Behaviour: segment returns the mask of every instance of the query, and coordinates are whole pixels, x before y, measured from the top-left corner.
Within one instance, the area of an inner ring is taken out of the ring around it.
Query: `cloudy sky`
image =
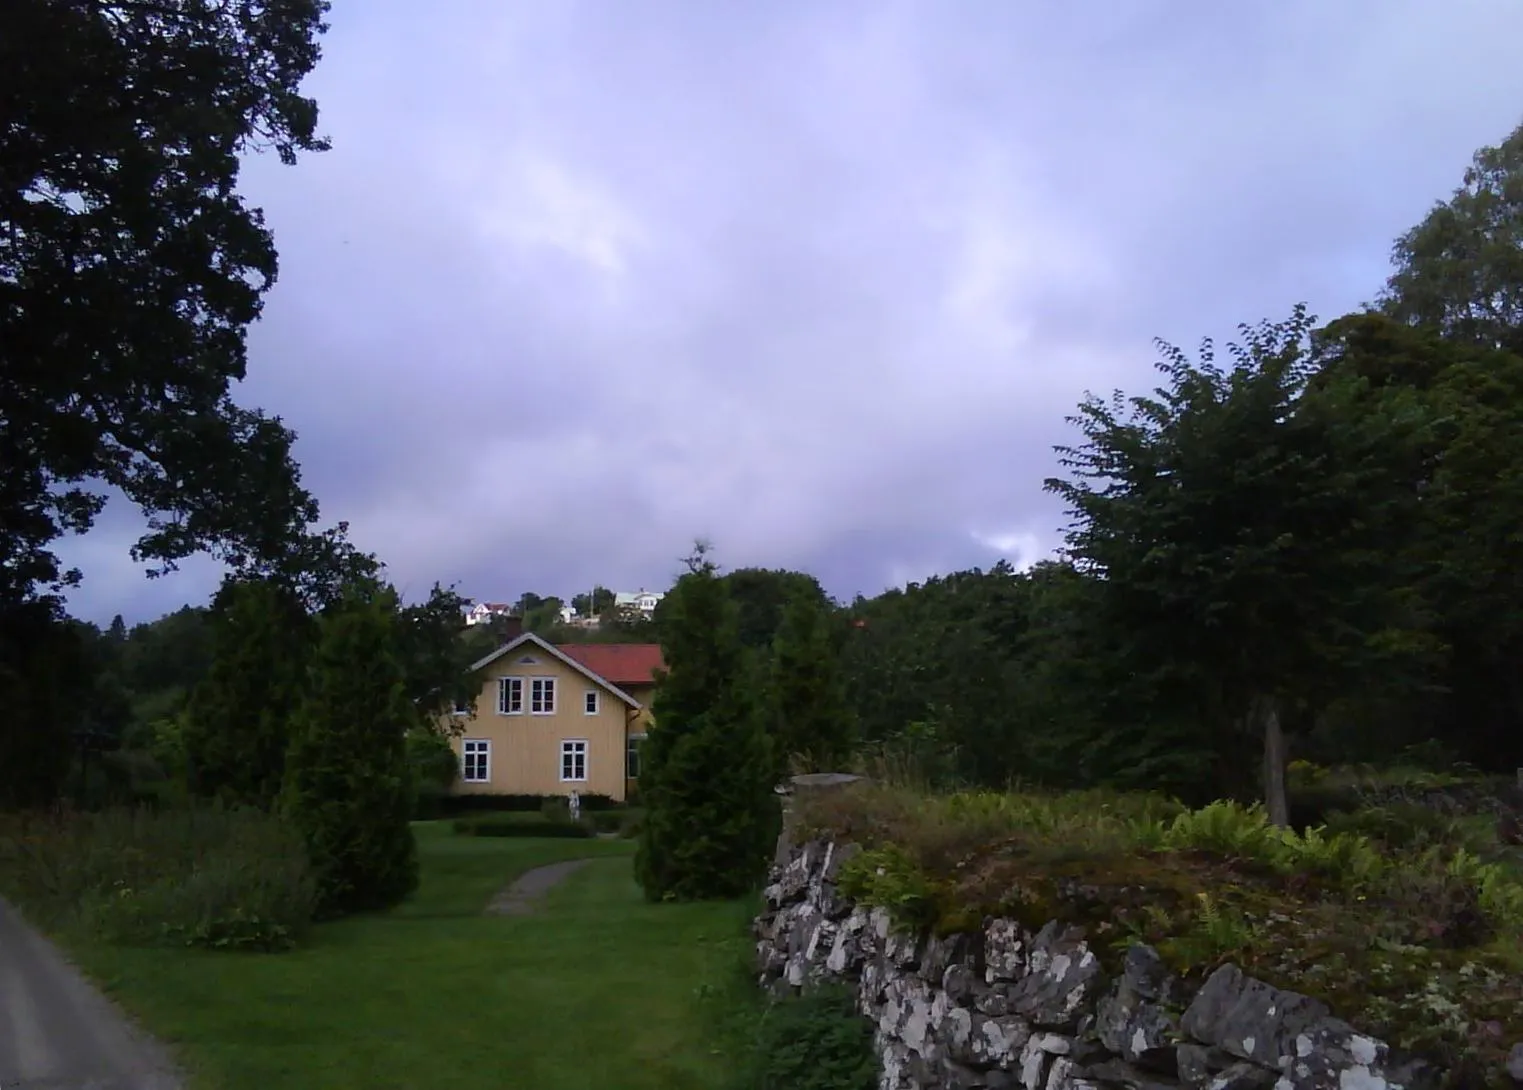
[[[1063,511],[1041,488],[1083,392],[1151,386],[1154,336],[1188,345],[1305,302],[1326,318],[1370,300],[1385,276],[1390,241],[1454,188],[1474,148],[1501,140],[1523,117],[1523,6],[1512,0],[876,0],[541,0],[335,0],[322,63],[310,82],[334,149],[289,168],[261,159],[245,171],[245,192],[266,210],[281,254],[281,278],[251,339],[250,377],[238,397],[278,413],[297,430],[306,483],[410,593],[441,580],[476,598],[667,586],[695,535],[712,537],[722,566],[783,566],[813,571],[838,598],[1004,558],[1027,564],[1059,544]],[[64,552],[87,576],[72,605],[85,618],[141,620],[207,596],[217,577],[208,563],[150,582],[125,557],[138,526],[120,509]]]

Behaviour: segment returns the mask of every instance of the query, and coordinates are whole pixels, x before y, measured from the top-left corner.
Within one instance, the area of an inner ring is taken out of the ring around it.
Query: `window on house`
[[[467,739],[463,741],[462,760],[462,778],[465,783],[490,783],[490,744],[489,740]]]
[[[472,701],[468,699],[457,699],[453,700],[452,710],[452,714],[456,716],[466,716],[471,714],[472,710]]]
[[[585,781],[587,777],[587,742],[583,740],[564,740],[561,749],[561,780],[567,782]]]
[[[640,750],[646,736],[642,734],[638,735],[630,735],[627,740],[626,761],[626,778],[630,780],[638,780],[640,773]]]
[[[521,714],[523,710],[523,679],[518,677],[504,677],[499,679],[498,702],[498,714],[508,715]]]
[[[598,715],[600,708],[600,693],[596,690],[586,690],[584,697],[584,713],[587,715]]]
[[[531,683],[531,710],[532,714],[548,715],[555,713],[555,678],[534,678]]]

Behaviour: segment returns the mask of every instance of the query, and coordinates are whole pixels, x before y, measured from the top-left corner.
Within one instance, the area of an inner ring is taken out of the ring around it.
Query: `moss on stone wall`
[[[878,785],[861,785],[804,803],[798,815],[800,832],[862,847],[841,869],[841,894],[888,910],[901,927],[943,934],[977,931],[989,915],[1010,918],[1034,930],[1053,919],[1079,924],[1111,972],[1133,944],[1148,943],[1182,979],[1197,982],[1228,961],[1267,982],[1321,999],[1363,1028],[1402,1048],[1429,1056],[1463,1080],[1496,1074],[1523,1033],[1523,876],[1502,845],[1477,846],[1471,826],[1462,841],[1427,828],[1386,839],[1316,827],[1299,834],[1271,826],[1260,809],[1222,802],[1194,812],[1153,796],[1008,794],[978,793],[928,796]]]

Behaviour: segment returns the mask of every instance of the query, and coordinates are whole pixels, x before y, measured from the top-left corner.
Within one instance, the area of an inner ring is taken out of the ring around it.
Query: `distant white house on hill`
[[[618,613],[626,616],[635,615],[648,619],[652,617],[657,606],[664,597],[664,592],[647,591],[643,589],[633,592],[615,592],[613,606]],[[494,619],[514,616],[515,606],[509,603],[491,602],[469,602],[465,611],[465,624],[469,626],[484,624]],[[572,605],[567,604],[560,607],[559,618],[562,624],[575,627],[597,627],[600,618],[596,614],[585,615],[578,612]]]
[[[647,591],[642,588],[635,592],[615,592],[614,606],[618,610],[630,610],[637,611],[645,617],[650,618],[658,604],[664,597],[664,593]]]
[[[487,623],[496,617],[506,617],[512,615],[512,605],[505,603],[480,602],[471,604],[465,611],[465,625],[470,626]]]

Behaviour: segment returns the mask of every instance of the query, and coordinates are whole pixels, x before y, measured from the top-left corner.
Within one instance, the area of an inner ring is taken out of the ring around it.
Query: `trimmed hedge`
[[[644,810],[639,807],[619,810],[601,811],[589,815],[589,819],[599,834],[616,834],[623,838],[629,839],[638,836],[644,817]]]
[[[566,795],[517,794],[465,794],[445,796],[431,801],[437,817],[452,818],[470,814],[513,812],[524,813],[541,811],[548,802],[566,803]],[[589,813],[620,808],[624,804],[607,795],[588,793],[580,795],[581,810]]]
[[[560,822],[486,817],[488,818],[456,819],[451,827],[456,835],[487,837],[566,838],[591,838],[595,833],[590,825],[582,823]]]

